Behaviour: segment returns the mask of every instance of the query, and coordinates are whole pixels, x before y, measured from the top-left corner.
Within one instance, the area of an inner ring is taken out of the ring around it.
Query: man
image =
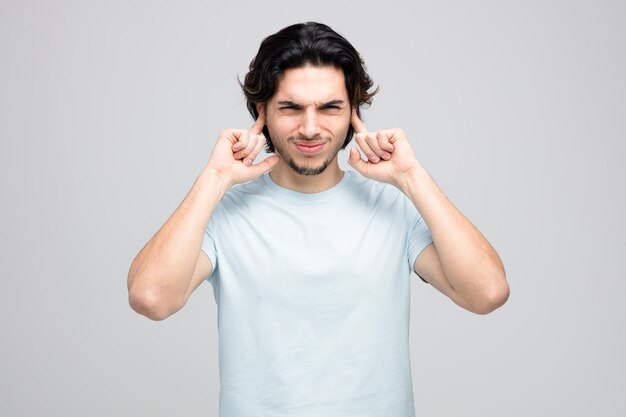
[[[361,105],[372,102],[371,81],[356,50],[346,40],[324,24],[308,23],[288,27],[264,40],[242,86],[255,122],[250,129],[228,129],[220,133],[209,161],[186,198],[134,260],[128,278],[130,304],[138,312],[159,321],[179,310],[199,284],[209,277],[218,306],[220,369],[220,416],[411,416],[414,412],[408,340],[410,277],[412,270],[462,308],[484,315],[505,303],[509,290],[501,260],[485,238],[448,200],[419,163],[402,129],[369,132],[359,117]],[[353,136],[366,159],[354,148],[350,149],[348,163],[357,171],[342,172],[337,157]],[[264,145],[274,154],[258,164],[253,163]]]

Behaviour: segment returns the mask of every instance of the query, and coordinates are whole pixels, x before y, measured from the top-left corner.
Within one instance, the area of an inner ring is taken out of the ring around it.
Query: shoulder
[[[402,202],[408,201],[405,195],[395,187],[389,184],[380,182],[367,178],[356,172],[352,171],[346,171],[346,175],[348,175],[348,188],[349,192],[368,200],[371,204],[395,204]]]
[[[235,198],[253,194],[259,194],[263,193],[266,189],[263,176],[261,176],[251,181],[233,186],[227,193],[226,195],[233,196]]]
[[[360,173],[349,171],[345,173],[351,175],[350,181],[351,187],[349,188],[353,199],[357,199],[360,203],[372,210],[387,217],[393,217],[397,220],[409,225],[417,223],[421,219],[421,215],[407,196],[391,184],[383,183],[363,177]]]
[[[240,202],[249,199],[254,196],[261,196],[267,193],[267,188],[264,183],[262,176],[246,183],[238,184],[230,188],[222,198],[220,202],[222,205],[231,202]]]
[[[264,185],[262,178],[258,178],[249,182],[235,185],[228,190],[225,195],[221,198],[214,211],[210,219],[221,219],[225,217],[229,217],[250,211],[252,207],[258,204],[259,199],[267,198],[267,191]]]

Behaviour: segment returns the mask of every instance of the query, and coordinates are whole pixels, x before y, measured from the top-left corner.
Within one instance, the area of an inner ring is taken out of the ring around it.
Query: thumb
[[[260,176],[270,171],[279,161],[280,157],[276,155],[271,155],[266,158],[262,161],[250,167],[254,170],[257,176]]]
[[[354,147],[352,147],[349,152],[349,157],[348,161],[349,165],[353,167],[356,171],[362,174],[366,171],[367,167],[367,162],[361,158],[361,155],[358,150]]]

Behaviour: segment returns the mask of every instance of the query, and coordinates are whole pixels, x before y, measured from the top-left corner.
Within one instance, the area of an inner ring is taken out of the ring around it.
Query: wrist
[[[419,163],[415,163],[417,164],[402,174],[398,176],[394,182],[394,186],[408,196],[413,193],[418,187],[420,183],[423,183],[426,178],[429,178],[429,175]]]
[[[198,177],[198,181],[203,186],[218,192],[221,196],[227,192],[234,184],[231,177],[217,169],[209,165],[206,165]]]

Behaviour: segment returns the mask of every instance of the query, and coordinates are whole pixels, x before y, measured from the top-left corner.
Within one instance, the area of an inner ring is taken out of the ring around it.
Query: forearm
[[[430,229],[444,274],[455,296],[466,305],[500,304],[509,294],[503,265],[497,253],[481,233],[448,199],[427,172],[419,164],[406,177],[402,179],[398,186],[411,200]]]
[[[206,226],[217,204],[229,187],[228,183],[215,174],[206,167],[197,179],[186,197],[165,223],[138,254],[131,265],[128,277],[128,287],[131,306],[140,313],[157,317],[167,315],[181,307],[186,299],[200,251]],[[150,310],[158,310],[156,314]]]

